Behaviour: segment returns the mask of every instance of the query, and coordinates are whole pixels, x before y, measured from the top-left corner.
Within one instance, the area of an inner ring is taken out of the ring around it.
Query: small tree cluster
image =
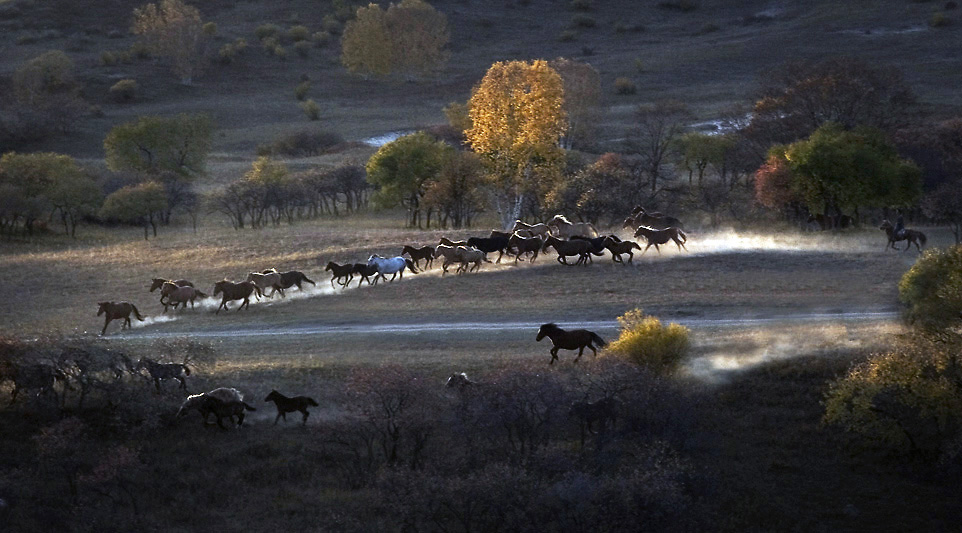
[[[107,220],[113,220],[143,226],[145,240],[149,240],[148,229],[152,228],[154,237],[157,237],[157,223],[161,221],[163,214],[168,208],[167,196],[162,184],[155,181],[149,181],[136,185],[125,187],[107,196],[99,212],[99,216]]]
[[[899,299],[907,306],[905,313],[909,322],[929,330],[940,331],[962,327],[962,244],[945,249],[928,249],[903,276],[899,283]]]
[[[0,101],[0,141],[12,144],[39,140],[56,132],[67,133],[80,117],[88,112],[88,107],[80,94],[83,85],[75,78],[73,61],[62,51],[51,50],[29,60],[17,68],[13,75],[10,91]]]

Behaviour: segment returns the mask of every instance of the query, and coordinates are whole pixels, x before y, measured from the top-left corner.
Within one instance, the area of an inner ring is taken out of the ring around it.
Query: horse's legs
[[[303,408],[300,410],[303,415],[302,423],[305,425],[309,416],[309,413],[306,408]]]
[[[280,408],[278,408],[278,413],[276,417],[275,418],[274,425],[276,425],[281,417],[283,413],[280,410]]]
[[[549,365],[552,365],[554,361],[558,360],[558,356],[557,355],[558,351],[558,347],[553,347],[550,351],[551,356],[551,360],[549,361]]]
[[[186,381],[184,377],[182,376],[177,376],[176,379],[180,381],[180,388],[184,389],[186,392],[187,388]]]
[[[241,305],[237,310],[238,311],[246,307],[247,308],[249,309],[249,306],[250,302],[249,297],[245,297],[242,304]]]
[[[122,325],[122,329],[127,328],[125,329],[129,329],[132,327],[131,322],[129,314],[128,316],[124,317],[124,324]]]
[[[107,326],[111,320],[108,315],[106,318],[105,316],[105,323],[102,331],[101,336],[105,335],[105,333]]]

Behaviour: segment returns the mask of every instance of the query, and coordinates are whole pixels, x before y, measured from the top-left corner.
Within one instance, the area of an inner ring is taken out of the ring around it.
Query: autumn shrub
[[[320,107],[313,99],[309,99],[301,104],[301,108],[310,121],[316,121],[320,119]]]
[[[318,130],[303,130],[282,135],[270,143],[258,146],[257,151],[258,156],[275,156],[304,157],[320,155],[331,148],[344,142],[343,137],[334,132]]]
[[[136,98],[139,88],[137,82],[132,79],[123,79],[114,84],[109,90],[109,93],[112,100],[119,103],[132,101]]]
[[[301,25],[296,25],[288,29],[287,35],[290,40],[296,42],[309,40],[311,34],[309,28],[305,26]]]
[[[131,56],[135,58],[140,60],[149,59],[151,55],[150,47],[140,40],[132,44],[128,51]]]
[[[278,59],[283,61],[287,59],[287,54],[288,56],[287,50],[283,47],[277,44],[272,50],[272,55]]]
[[[100,62],[102,66],[113,66],[118,63],[118,59],[116,53],[112,51],[105,50],[101,52],[100,57]]]
[[[210,37],[216,36],[218,29],[217,24],[213,22],[208,22],[203,24],[202,29],[202,33],[207,36]]]
[[[946,249],[928,249],[903,276],[899,283],[899,299],[906,305],[905,316],[910,323],[930,330],[944,330],[959,327],[962,323],[962,265],[962,245],[956,245]]]
[[[637,85],[631,80],[627,78],[623,77],[615,78],[614,86],[616,94],[621,95],[631,95],[637,93]]]
[[[219,61],[223,64],[229,64],[233,62],[237,54],[237,50],[233,43],[230,43],[225,44],[219,49],[218,56]]]
[[[955,443],[961,435],[962,421],[962,346],[957,337],[949,340],[916,334],[902,338],[894,350],[874,355],[852,367],[847,374],[830,383],[824,402],[825,410],[823,421],[857,435],[865,446],[879,446],[897,452],[921,455],[931,459],[959,453]]]
[[[322,20],[322,30],[329,33],[329,34],[338,35],[342,32],[343,28],[343,24],[339,19],[332,15],[326,15]]]
[[[929,21],[929,25],[934,28],[939,28],[948,26],[951,24],[951,20],[945,13],[939,12],[935,12],[931,17]]]
[[[304,40],[294,43],[293,47],[296,53],[301,57],[308,57],[311,49],[312,45],[309,41]]]
[[[664,326],[658,318],[645,314],[641,309],[634,309],[617,318],[622,328],[619,337],[606,348],[609,352],[636,364],[650,369],[658,373],[672,374],[678,367],[690,348],[689,328],[673,323]]]
[[[312,35],[311,39],[315,47],[320,48],[325,46],[330,43],[331,39],[331,34],[326,31],[318,31]]]
[[[561,42],[569,42],[574,41],[578,38],[578,33],[574,30],[563,30],[559,35],[558,40]]]
[[[303,101],[306,97],[311,85],[310,81],[304,81],[295,86],[294,93],[295,96],[298,101]]]
[[[256,28],[254,33],[256,38],[261,41],[271,37],[276,37],[280,32],[280,27],[274,24],[270,23],[266,23],[261,25]]]

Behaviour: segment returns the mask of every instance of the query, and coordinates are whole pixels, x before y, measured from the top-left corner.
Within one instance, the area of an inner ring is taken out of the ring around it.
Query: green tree
[[[5,189],[3,204],[10,210],[7,223],[14,223],[18,220],[23,220],[25,230],[29,233],[35,221],[49,212],[59,213],[65,233],[75,237],[77,226],[84,216],[95,212],[102,201],[102,190],[79,166],[71,156],[52,153],[19,154],[11,152],[0,157],[0,183]]]
[[[542,60],[530,62],[522,61],[498,62],[491,66],[469,100],[470,129],[465,132],[468,144],[481,156],[490,173],[496,207],[504,227],[509,227],[520,215],[526,196],[550,188],[544,183],[556,178],[564,161],[564,153],[559,141],[566,131],[567,119],[564,110],[564,91],[561,76]]]
[[[23,140],[36,140],[56,130],[66,133],[82,114],[87,113],[87,106],[80,94],[83,85],[75,79],[74,62],[61,50],[51,50],[27,61],[14,72],[12,83],[13,98],[2,103],[13,106],[13,111],[23,123],[15,134]]]
[[[903,276],[899,283],[899,298],[907,307],[905,314],[909,322],[927,329],[939,331],[962,325],[962,245],[956,245],[947,249],[932,249],[925,252]]]
[[[914,164],[899,157],[894,147],[889,144],[880,130],[864,127],[849,131],[834,123],[829,123],[816,130],[808,139],[791,144],[783,152],[793,175],[793,184],[811,212],[841,215],[845,212],[857,214],[859,206],[880,207],[912,206],[921,196],[920,170]]]
[[[159,4],[147,4],[134,10],[134,21],[131,31],[135,34],[140,35],[148,48],[155,55],[168,58],[175,74],[179,76],[183,84],[190,85],[194,77],[200,74],[207,61],[207,47],[212,36],[210,29],[216,32],[216,26],[205,31],[205,26],[197,9],[186,4],[181,0],[162,0]]]
[[[409,215],[409,225],[421,227],[421,214],[423,199],[427,191],[426,184],[437,177],[441,169],[445,156],[455,149],[448,145],[435,141],[428,133],[418,132],[400,138],[384,145],[368,160],[366,167],[368,181],[378,188],[373,198],[376,204],[382,207],[401,205],[407,208]],[[427,220],[430,227],[430,215]]]
[[[422,0],[403,0],[398,4],[391,3],[387,10],[374,3],[358,8],[355,19],[347,22],[342,39],[342,62],[352,72],[385,76],[392,74],[408,76],[423,76],[443,66],[448,56],[445,47],[449,39],[446,17]]]
[[[275,161],[267,156],[261,156],[253,163],[251,168],[242,178],[248,197],[248,211],[250,222],[252,227],[264,226],[269,222],[277,226],[284,217],[289,223],[293,222],[293,206],[291,189],[294,184],[287,167],[284,163]]]
[[[131,170],[154,174],[169,171],[188,176],[196,176],[205,172],[206,159],[210,151],[213,125],[209,116],[205,114],[180,114],[172,117],[148,116],[116,126],[109,132],[104,142],[107,166],[112,171]]]
[[[922,204],[925,214],[935,220],[949,225],[953,233],[956,244],[962,243],[962,177],[943,183],[924,197]]]
[[[107,219],[113,219],[143,226],[145,240],[148,240],[148,229],[153,228],[153,235],[157,237],[157,228],[156,224],[163,211],[167,208],[167,198],[163,187],[159,182],[149,181],[140,184],[124,187],[107,196],[100,210],[100,217]]]

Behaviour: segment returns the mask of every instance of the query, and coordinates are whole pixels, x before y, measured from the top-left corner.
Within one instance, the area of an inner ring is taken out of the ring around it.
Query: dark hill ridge
[[[131,11],[144,2],[131,0],[94,0],[89,2],[26,0],[0,0],[0,76],[7,78],[21,62],[47,49],[65,49],[76,62],[88,102],[103,108],[104,117],[83,121],[71,137],[52,140],[39,148],[59,150],[85,157],[101,157],[101,140],[110,127],[139,115],[196,111],[212,113],[223,135],[216,140],[215,151],[252,153],[255,146],[281,132],[308,124],[291,91],[305,74],[313,81],[309,96],[321,104],[323,125],[350,140],[445,120],[440,108],[452,101],[465,99],[491,63],[498,60],[567,57],[591,63],[603,76],[608,138],[617,138],[631,119],[630,111],[638,104],[669,96],[690,104],[703,119],[716,117],[732,104],[748,101],[758,75],[790,59],[819,59],[841,54],[900,68],[922,102],[940,109],[962,106],[962,48],[962,10],[945,10],[942,2],[883,1],[857,5],[827,1],[801,3],[762,1],[593,1],[589,10],[574,10],[569,2],[542,0],[519,1],[439,0],[432,4],[448,16],[452,36],[450,64],[434,79],[417,82],[379,81],[352,76],[340,64],[338,39],[302,58],[293,53],[284,61],[268,55],[258,44],[253,30],[270,21],[285,29],[297,23],[320,31],[324,16],[333,12],[332,3],[303,0],[279,2],[232,2],[224,0],[197,3],[206,20],[218,24],[215,49],[242,36],[250,46],[232,65],[212,64],[191,88],[180,86],[164,65],[149,60],[111,66],[100,65],[102,51],[128,49],[135,39],[128,32]],[[107,99],[107,89],[121,78],[135,78],[143,89],[143,99],[133,104],[115,104]],[[627,77],[637,84],[638,93],[628,96],[614,95],[614,79]],[[942,12],[951,20],[949,26],[934,28],[928,24],[935,12]],[[690,11],[675,8],[687,3],[698,6]]]

